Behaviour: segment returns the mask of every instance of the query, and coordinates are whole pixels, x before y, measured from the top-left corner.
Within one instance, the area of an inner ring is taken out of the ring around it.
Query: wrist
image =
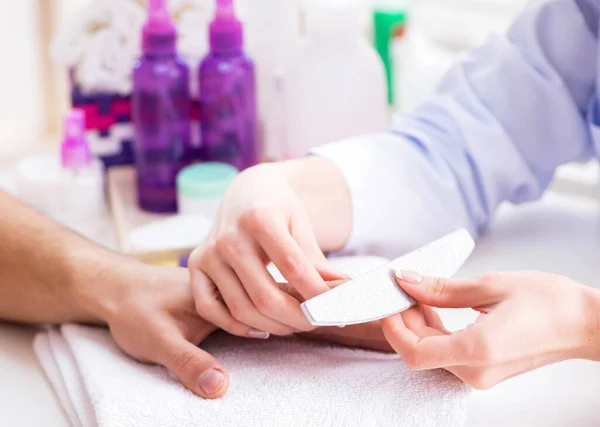
[[[69,254],[67,259],[68,271],[68,288],[72,306],[73,322],[105,325],[117,310],[120,302],[124,300],[131,289],[133,280],[148,280],[143,273],[147,266],[136,260],[130,259],[115,253],[97,250],[79,251]],[[132,278],[131,269],[138,270],[137,279]]]
[[[584,319],[584,335],[583,358],[596,361],[600,361],[600,290],[593,288],[584,286],[583,291],[587,309]]]
[[[290,186],[304,207],[311,221],[314,233],[321,248],[325,251],[339,251],[345,246],[350,236],[352,225],[352,207],[349,187],[341,171],[333,162],[323,156],[313,155],[304,158],[282,162],[280,165]]]

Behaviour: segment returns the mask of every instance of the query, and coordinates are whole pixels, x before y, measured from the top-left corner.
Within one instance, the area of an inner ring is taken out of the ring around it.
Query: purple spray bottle
[[[203,161],[215,161],[229,163],[240,171],[259,163],[259,151],[257,141],[257,120],[255,68],[253,62],[243,53],[243,31],[241,22],[236,18],[232,0],[217,0],[216,15],[209,28],[210,51],[200,64],[199,71],[201,133],[202,137],[201,156]]]
[[[133,73],[134,86],[132,100],[132,113],[136,139],[135,150],[137,177],[138,203],[141,208],[151,212],[175,212],[177,208],[176,185],[176,175],[184,167],[193,161],[193,151],[190,139],[191,101],[189,90],[189,68],[176,54],[176,30],[167,10],[164,0],[149,0],[149,13],[148,20],[143,28],[142,43],[143,56],[135,63]]]

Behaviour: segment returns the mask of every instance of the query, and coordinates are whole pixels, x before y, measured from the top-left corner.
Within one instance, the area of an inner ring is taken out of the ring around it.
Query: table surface
[[[600,287],[598,280],[600,276],[600,204],[594,201],[562,195],[549,194],[539,202],[520,207],[504,206],[490,231],[480,242],[474,254],[459,274],[463,276],[485,272],[525,269],[543,270],[565,275],[587,285]],[[600,411],[595,409],[600,401],[600,364],[586,361],[567,361],[540,369],[505,382],[487,391],[474,391],[470,401],[468,426],[528,426],[537,425],[546,427],[572,425],[577,426],[600,426]],[[0,323],[0,425],[21,426],[69,426],[32,351],[33,329]],[[466,324],[474,318],[472,313],[464,311],[443,311],[442,316],[451,329]]]

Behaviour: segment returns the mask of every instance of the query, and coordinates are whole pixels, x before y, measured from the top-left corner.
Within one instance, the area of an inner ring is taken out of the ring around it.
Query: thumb
[[[176,375],[182,384],[192,392],[206,399],[212,399],[222,397],[227,390],[229,385],[229,379],[226,371],[214,357],[186,340],[179,334],[174,334],[167,338],[162,347],[164,353],[163,360],[159,362]]]
[[[441,308],[465,308],[485,306],[495,304],[504,299],[507,291],[497,278],[444,279],[446,278],[423,277],[416,272],[401,270],[395,272],[398,283],[402,289],[421,303],[430,306]]]

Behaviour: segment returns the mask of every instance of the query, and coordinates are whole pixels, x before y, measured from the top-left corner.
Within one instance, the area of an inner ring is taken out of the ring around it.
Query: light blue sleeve
[[[394,256],[412,249],[459,227],[467,227],[476,238],[488,227],[499,205],[505,201],[518,204],[538,199],[547,188],[558,166],[571,162],[588,159],[596,154],[590,126],[594,119],[591,112],[597,103],[596,87],[599,9],[600,0],[555,0],[532,3],[519,17],[505,36],[494,38],[465,56],[445,75],[434,94],[427,102],[410,112],[396,116],[388,133],[362,136],[325,145],[313,151],[330,159],[340,168],[349,186],[353,205],[353,230],[345,252]]]

